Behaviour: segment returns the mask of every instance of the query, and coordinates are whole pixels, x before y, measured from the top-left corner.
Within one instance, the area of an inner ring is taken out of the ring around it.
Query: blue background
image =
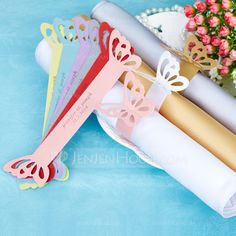
[[[0,235],[63,235],[67,234],[86,235],[174,235],[236,235],[236,219],[224,219],[204,204],[200,200],[161,170],[156,169],[141,161],[135,154],[112,141],[100,128],[93,114],[67,146],[64,153],[66,161],[70,168],[70,179],[66,182],[62,183],[54,181],[44,188],[36,190],[20,191],[18,187],[19,181],[0,170]],[[55,16],[68,19],[81,13],[88,14],[98,1],[92,0],[87,1],[77,0],[0,0],[0,7],[0,97],[0,166],[4,165],[9,160],[32,153],[40,142],[47,86],[47,76],[35,62],[34,53],[36,47],[41,38],[39,27],[42,22],[52,22]],[[149,7],[168,7],[177,3],[183,5],[189,1],[181,0],[164,0],[158,1],[132,0],[115,1],[135,15]]]

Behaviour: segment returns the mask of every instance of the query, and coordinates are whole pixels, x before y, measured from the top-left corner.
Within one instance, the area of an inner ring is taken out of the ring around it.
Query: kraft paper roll
[[[107,21],[112,26],[118,29],[131,43],[135,49],[136,53],[153,69],[156,70],[159,58],[165,49],[162,45],[161,41],[148,29],[141,24],[137,19],[115,4],[108,1],[102,1],[92,10],[92,17],[100,22]],[[193,70],[189,70],[189,80],[191,78],[190,86],[184,91],[183,95],[199,106],[209,114],[233,132],[236,133],[236,99],[229,94],[228,94],[221,88],[208,78],[200,73],[198,73],[192,78],[193,74]]]
[[[236,215],[236,173],[229,168],[216,158],[209,152],[172,124],[157,112],[155,112],[147,117],[143,117],[137,125],[133,129],[133,131],[129,141],[143,152],[150,157],[151,161],[161,166],[165,171],[200,198],[203,201],[224,217],[231,217]],[[118,82],[108,93],[104,98],[102,102],[110,104],[113,103],[117,104],[122,103],[123,97],[123,86]],[[97,113],[100,123],[106,132],[111,135],[112,131],[116,136],[120,132],[115,128],[116,126],[117,118],[112,118],[98,112]]]
[[[174,92],[167,96],[160,109],[160,114],[164,116],[168,120],[175,125],[193,139],[208,150],[227,165],[235,171],[236,171],[236,135],[229,130],[190,101],[184,97],[177,93]],[[147,74],[153,77],[157,74],[149,67],[143,63],[141,67],[137,71]],[[137,78],[141,81],[144,87],[147,94],[149,89],[152,85],[152,82],[143,78],[142,76],[136,74]],[[120,81],[123,82],[124,78],[121,78]],[[153,102],[155,99],[153,96]]]

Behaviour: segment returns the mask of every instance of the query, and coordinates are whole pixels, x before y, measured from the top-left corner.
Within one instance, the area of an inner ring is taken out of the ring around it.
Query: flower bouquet
[[[211,78],[215,80],[220,84],[225,82],[226,80],[233,81],[236,87],[236,0],[207,0],[203,1],[197,0],[194,5],[186,5],[184,9],[185,14],[189,19],[189,20],[186,26],[186,30],[195,34],[202,42],[206,46],[209,56],[213,58],[218,60],[218,68],[211,70],[210,73]]]

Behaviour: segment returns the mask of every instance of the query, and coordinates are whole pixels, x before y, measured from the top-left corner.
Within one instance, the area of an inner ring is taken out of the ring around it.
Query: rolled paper
[[[157,96],[152,95],[152,99],[156,102],[156,107],[160,109],[160,113],[191,137],[202,145],[208,150],[230,167],[234,170],[236,170],[236,138],[234,134],[224,127],[218,122],[204,112],[191,102],[180,95],[176,93],[171,93],[164,102],[159,100],[159,95]],[[150,75],[150,77],[155,77],[156,73],[148,66],[144,62],[141,67],[137,70],[142,73]],[[137,76],[141,81],[144,86],[145,91],[149,91],[152,85],[150,81],[137,74]],[[122,78],[119,80],[124,81]],[[192,81],[189,85],[191,86]],[[44,56],[46,57],[46,53]]]
[[[204,202],[224,217],[231,217],[236,215],[236,174],[229,168],[216,158],[209,152],[158,113],[156,112],[144,118],[133,128],[129,141],[150,157],[151,161],[160,165],[165,171],[200,198]],[[123,87],[118,81],[117,83],[104,98],[102,104],[113,103],[122,103],[123,95]],[[98,117],[102,123],[108,124],[107,127],[106,132],[113,132],[119,135],[119,130],[116,129],[117,118],[107,116],[97,110]]]
[[[173,92],[166,95],[165,98],[160,100],[160,88],[157,93],[149,92],[153,90],[153,87],[155,92],[155,87],[160,87],[159,85],[152,82],[139,75],[141,74],[137,72],[137,76],[140,80],[144,86],[147,96],[155,102],[156,106],[159,110],[160,114],[164,116],[168,120],[179,128],[218,158],[235,171],[236,171],[236,135],[222,125],[190,101],[184,97],[177,93]],[[149,67],[145,63],[138,69],[136,71],[154,78],[156,77],[156,73]],[[123,77],[120,81],[124,81]]]
[[[108,60],[103,67],[95,76],[95,77],[75,103],[71,107],[69,110],[58,123],[55,128],[51,131],[33,154],[25,157],[19,158],[8,163],[4,166],[4,170],[19,178],[33,178],[36,183],[40,185],[44,185],[47,182],[50,175],[50,171],[49,167],[52,162],[57,156],[66,144],[94,110],[101,101],[105,94],[109,91],[124,72],[136,69],[140,66],[141,60],[138,56],[134,55],[130,44],[117,30],[113,30],[109,38],[109,44],[108,48],[102,50],[104,55],[107,54]],[[106,28],[108,24],[101,24],[102,28]],[[103,43],[100,39],[100,44],[102,47]],[[96,63],[92,67],[96,68]]]
[[[132,16],[120,7],[108,1],[102,1],[92,10],[92,17],[100,22],[103,21],[107,21],[112,26],[118,29],[124,35],[128,38],[134,47],[137,53],[152,69],[156,69],[158,62],[157,57],[158,59],[165,49],[162,45],[161,41],[148,29],[145,27]],[[209,114],[225,126],[235,133],[236,133],[236,99],[227,93],[207,77],[199,73],[198,73],[192,78],[191,78],[195,73],[189,68],[187,72],[191,71],[190,77],[191,81],[189,86],[183,93],[183,95],[199,106]]]

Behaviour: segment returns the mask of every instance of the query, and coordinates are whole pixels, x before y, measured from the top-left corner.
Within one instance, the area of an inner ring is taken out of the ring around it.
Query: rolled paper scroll
[[[19,178],[33,178],[36,183],[43,186],[48,180],[49,176],[51,175],[49,167],[52,162],[57,156],[58,154],[66,144],[94,110],[101,101],[105,94],[109,91],[124,72],[136,69],[140,66],[141,60],[138,56],[134,55],[130,43],[116,30],[112,30],[109,40],[109,45],[107,49],[102,49],[104,57],[107,53],[108,60],[98,73],[97,70],[97,64],[94,64],[90,70],[94,69],[97,73],[80,96],[54,128],[47,136],[34,153],[35,154],[27,156],[11,161],[4,166],[4,170]],[[106,24],[101,24],[101,27],[106,27]],[[100,41],[101,47],[104,43]]]
[[[141,119],[137,125],[133,129],[129,141],[131,142],[144,153],[149,156],[151,161],[161,166],[165,171],[200,198],[204,202],[224,217],[231,217],[236,215],[236,174],[229,168],[216,158],[209,152],[158,113],[156,112],[148,116]],[[121,83],[117,82],[117,83],[104,98],[102,104],[122,104],[123,96],[123,87]],[[117,135],[121,132],[116,128],[117,118],[106,115],[100,111],[98,111],[98,116],[101,122],[107,125],[106,132],[113,132]]]
[[[99,21],[106,21],[119,30],[127,37],[135,48],[137,53],[152,69],[156,69],[158,62],[157,57],[158,59],[165,49],[159,39],[132,16],[118,6],[108,1],[101,1],[93,10],[91,17]],[[192,72],[190,77],[191,81],[189,87],[182,94],[199,106],[209,114],[225,126],[235,133],[236,133],[236,100],[232,96],[228,94],[207,77],[199,73],[198,73],[192,78]]]
[[[160,96],[152,96],[152,98],[156,103],[156,107],[160,109],[160,113],[191,137],[202,145],[216,156],[222,160],[226,164],[234,170],[236,170],[236,150],[235,135],[192,103],[186,99],[182,96],[176,93],[171,93],[166,99],[163,105],[159,100]],[[144,62],[138,71],[151,77],[155,79],[156,73],[149,67]],[[146,91],[150,89],[152,82],[148,80],[137,74],[137,76],[142,82]],[[46,52],[43,56],[46,57]],[[192,81],[189,85],[191,86]],[[45,62],[47,59],[45,57]]]
[[[136,71],[138,77],[144,86],[146,91],[146,96],[152,99],[155,103],[156,107],[165,118],[175,125],[221,160],[227,165],[235,171],[236,171],[236,135],[222,125],[190,101],[179,94],[174,92],[171,93],[167,91],[177,91],[177,88],[184,89],[185,87],[186,81],[182,78],[177,79],[179,70],[178,63],[169,53],[164,53],[161,57],[158,64],[157,73],[154,72],[151,68],[144,64]],[[161,80],[166,80],[165,84]],[[164,84],[165,88],[162,88]],[[165,87],[169,85],[169,88]]]

